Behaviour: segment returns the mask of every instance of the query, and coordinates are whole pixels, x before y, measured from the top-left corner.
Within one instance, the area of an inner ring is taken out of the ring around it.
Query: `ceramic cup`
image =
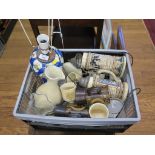
[[[60,88],[62,95],[64,101],[71,103],[73,103],[75,99],[75,95],[76,85],[72,82],[67,82],[69,83],[64,83],[64,84],[60,86]]]
[[[89,109],[89,114],[91,118],[108,118],[109,114],[109,110],[108,109],[104,104],[100,103],[95,103],[91,105]]]
[[[66,74],[67,75],[68,75],[72,72],[73,72],[81,76],[82,76],[82,70],[75,67],[72,63],[68,62],[67,62],[63,64],[63,68]]]
[[[68,74],[67,78],[67,82],[75,82],[80,80],[81,77],[82,76],[74,72],[72,72]]]
[[[46,50],[41,52],[46,52],[46,53],[43,54],[47,54],[47,52],[46,48],[47,50],[49,46],[49,36],[45,34],[41,34],[37,36],[37,41],[39,45],[39,46],[42,50]]]

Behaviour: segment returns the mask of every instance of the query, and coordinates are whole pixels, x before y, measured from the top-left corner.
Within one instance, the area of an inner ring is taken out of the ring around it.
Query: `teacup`
[[[75,99],[75,95],[76,85],[72,82],[68,82],[63,84],[60,86],[60,88],[62,95],[64,101],[71,103],[73,103]]]
[[[89,114],[91,118],[108,118],[109,114],[109,110],[108,109],[104,104],[100,103],[95,103],[91,105],[89,109]]]

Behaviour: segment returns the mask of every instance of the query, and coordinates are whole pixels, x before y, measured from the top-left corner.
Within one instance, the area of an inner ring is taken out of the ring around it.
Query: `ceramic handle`
[[[99,74],[103,73],[107,73],[111,75],[116,82],[120,82],[122,81],[118,78],[116,76],[113,72],[107,70],[101,69],[100,69],[96,72]]]

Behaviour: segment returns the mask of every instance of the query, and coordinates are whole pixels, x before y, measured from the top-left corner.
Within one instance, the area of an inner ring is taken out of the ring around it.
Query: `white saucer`
[[[111,103],[107,105],[107,107],[109,111],[109,117],[112,118],[116,118],[116,117],[121,110],[123,106],[123,102],[122,104],[121,100],[115,99],[111,99],[110,102]]]

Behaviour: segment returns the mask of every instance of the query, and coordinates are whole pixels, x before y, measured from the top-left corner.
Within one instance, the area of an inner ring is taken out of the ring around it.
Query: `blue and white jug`
[[[37,75],[41,77],[44,77],[44,72],[48,65],[54,65],[58,67],[62,67],[64,61],[63,58],[62,52],[54,47],[49,45],[49,36],[45,34],[41,34],[37,36],[37,41],[39,45],[33,51],[32,55],[30,57],[30,64],[32,68],[36,74]]]

